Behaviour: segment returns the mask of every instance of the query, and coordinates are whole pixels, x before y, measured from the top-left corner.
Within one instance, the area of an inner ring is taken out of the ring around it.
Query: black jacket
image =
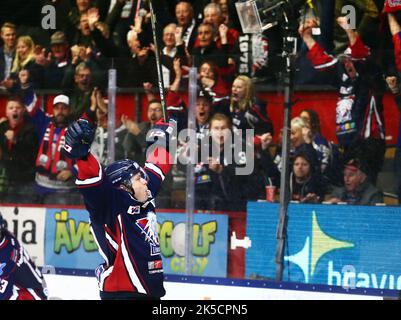
[[[35,167],[35,162],[38,151],[38,138],[34,128],[30,122],[26,121],[19,130],[15,138],[16,139],[10,150],[8,146],[8,141],[4,134],[10,129],[8,120],[0,124],[0,148],[1,152],[0,161],[6,168],[8,177],[11,184],[27,183],[28,182],[34,181]]]

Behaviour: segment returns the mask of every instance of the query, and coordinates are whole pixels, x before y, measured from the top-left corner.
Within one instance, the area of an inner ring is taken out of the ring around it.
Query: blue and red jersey
[[[42,274],[38,268],[37,268],[27,252],[20,244],[18,240],[8,231],[4,231],[4,236],[0,243],[0,300],[47,300],[47,291]]]
[[[148,183],[148,199],[143,203],[139,202],[127,191],[114,187],[105,175],[101,166],[91,153],[85,160],[77,160],[78,172],[76,183],[84,197],[85,204],[90,216],[91,229],[97,243],[100,253],[104,260],[103,264],[99,265],[96,271],[101,298],[134,297],[144,295],[157,298],[164,296],[165,292],[163,284],[163,269],[157,227],[155,198],[170,167],[172,161],[169,154],[164,149],[158,148],[149,156],[144,168],[149,178]]]

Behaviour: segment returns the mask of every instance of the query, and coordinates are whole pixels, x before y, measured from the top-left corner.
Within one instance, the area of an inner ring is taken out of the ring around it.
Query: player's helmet
[[[6,222],[3,218],[0,212],[0,239],[1,241],[3,237],[3,233],[6,229]]]
[[[113,186],[118,187],[121,185],[124,185],[130,189],[132,189],[131,182],[131,178],[139,172],[144,179],[148,181],[148,177],[145,171],[140,167],[138,163],[129,159],[123,159],[125,160],[120,160],[113,163],[107,166],[105,170],[106,175]]]

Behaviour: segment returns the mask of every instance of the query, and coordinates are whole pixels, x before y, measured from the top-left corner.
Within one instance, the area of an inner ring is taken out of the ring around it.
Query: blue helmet
[[[142,178],[148,181],[148,177],[144,170],[140,167],[138,163],[129,159],[123,159],[125,160],[120,160],[113,163],[107,166],[105,170],[105,173],[112,185],[116,187],[123,185],[128,186],[126,187],[131,188],[131,178],[138,173],[141,173]]]

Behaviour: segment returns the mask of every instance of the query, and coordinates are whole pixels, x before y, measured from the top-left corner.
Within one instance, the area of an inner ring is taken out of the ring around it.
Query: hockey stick
[[[165,98],[164,89],[164,83],[162,73],[162,67],[160,59],[160,53],[158,43],[158,38],[156,30],[156,22],[157,24],[156,16],[153,9],[152,0],[149,0],[150,11],[151,15],[151,21],[153,37],[155,49],[156,63],[157,64],[158,82],[160,97],[162,108],[163,114],[163,118],[165,122],[167,121],[166,110]]]

